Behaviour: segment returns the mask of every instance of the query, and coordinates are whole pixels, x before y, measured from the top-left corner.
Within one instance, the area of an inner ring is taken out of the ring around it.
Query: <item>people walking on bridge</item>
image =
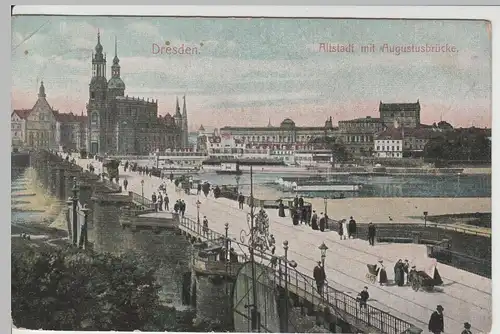
[[[346,219],[341,220],[343,221],[342,228],[343,226],[343,237],[345,241],[348,238],[349,234],[349,232],[348,223]]]
[[[293,204],[295,208],[297,208],[299,203],[299,199],[297,194],[293,200]]]
[[[471,329],[470,331],[471,327],[471,324],[467,322],[465,322],[464,325],[464,329],[461,334],[472,334]]]
[[[344,237],[344,229],[343,224],[344,226],[344,222],[343,220],[339,220],[338,225],[338,235],[340,236],[340,240],[342,240]]]
[[[404,265],[401,259],[399,259],[395,265],[394,268],[394,282],[399,286],[403,286],[404,284]]]
[[[180,210],[180,200],[178,199],[174,205],[174,212],[177,214]]]
[[[278,208],[278,215],[279,217],[283,217],[287,216],[285,214],[285,207],[282,200],[280,198]]]
[[[198,183],[197,186],[197,195],[200,195],[201,193],[202,187],[201,183]]]
[[[304,200],[302,196],[298,199],[298,206],[301,208],[305,207],[304,206]]]
[[[159,192],[158,197],[158,207],[159,211],[163,211],[163,197],[161,192]]]
[[[387,280],[387,275],[385,267],[383,263],[383,260],[379,260],[378,262],[376,272],[377,270],[377,279],[380,285],[387,284],[388,278]]]
[[[241,192],[240,191],[238,198],[239,209],[243,209],[244,207],[244,199],[245,199]]]
[[[367,301],[369,298],[368,288],[366,285],[363,290],[358,294],[358,301],[359,299],[360,308],[364,308],[366,311],[367,305]]]
[[[369,244],[372,246],[374,246],[374,242],[376,233],[376,228],[375,226],[371,221],[368,226],[368,236]]]
[[[409,284],[408,276],[409,274],[410,267],[408,259],[405,259],[403,265],[403,269],[404,275],[406,278],[407,279],[403,282],[406,282],[406,284]]]
[[[173,183],[174,177],[173,172],[171,172],[169,178],[171,183]]]
[[[313,214],[311,220],[311,226],[313,230],[318,230],[318,217],[315,210],[313,210]]]
[[[428,329],[431,333],[436,334],[440,334],[444,332],[444,318],[443,314],[444,308],[440,305],[438,305],[436,309],[432,314],[429,321],[428,325]]]
[[[318,293],[321,295],[323,294],[323,289],[326,278],[326,274],[323,266],[321,261],[318,261],[318,265],[314,268],[313,272],[313,276],[316,282],[317,288]]]
[[[208,220],[206,216],[204,216],[203,220],[202,224],[203,222],[203,235],[208,235]]]
[[[181,199],[180,205],[180,209],[182,217],[184,217],[186,209],[186,204],[183,199],[182,201]]]
[[[164,201],[165,207],[165,211],[170,211],[169,208],[169,198],[167,193],[165,191]]]
[[[350,240],[351,236],[353,238],[355,238],[356,232],[356,222],[352,216],[351,216],[349,221],[348,228],[348,237]]]
[[[154,191],[151,197],[151,199],[154,205],[154,209],[156,213],[158,210],[158,206],[156,193]]]
[[[326,225],[326,216],[322,213],[321,212],[321,217],[319,221],[319,228],[321,232],[324,232]]]
[[[128,184],[128,180],[126,179],[124,179],[123,184],[125,191],[127,191]]]

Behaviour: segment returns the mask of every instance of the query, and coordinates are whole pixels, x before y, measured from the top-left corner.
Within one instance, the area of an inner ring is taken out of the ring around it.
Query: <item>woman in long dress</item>
[[[383,260],[379,260],[377,266],[377,281],[378,281],[380,285],[387,284],[387,274],[385,268],[385,267],[383,264]]]
[[[348,223],[344,218],[343,223],[343,235],[345,241],[348,235],[349,235],[348,228]]]

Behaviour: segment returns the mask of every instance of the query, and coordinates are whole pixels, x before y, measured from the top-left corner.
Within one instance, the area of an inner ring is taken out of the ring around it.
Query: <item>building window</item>
[[[91,92],[91,93],[90,96],[91,94],[91,99],[95,99],[95,92]]]
[[[377,146],[377,151],[380,151],[380,146]]]
[[[91,116],[91,120],[92,124],[97,124],[98,122],[98,114],[97,112],[93,112]]]
[[[397,151],[401,150],[400,149],[398,145],[397,147]]]

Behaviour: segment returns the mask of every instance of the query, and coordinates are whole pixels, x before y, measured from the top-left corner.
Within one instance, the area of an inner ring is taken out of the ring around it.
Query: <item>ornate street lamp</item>
[[[428,212],[426,211],[423,212],[424,216],[424,227],[426,227],[427,221]]]
[[[67,221],[68,235],[68,239],[71,240],[72,238],[73,233],[72,232],[72,221],[71,223],[72,218],[70,214],[71,206],[72,208],[73,201],[72,197],[68,197],[66,203],[68,207]]]
[[[324,268],[325,263],[326,253],[328,249],[324,242],[318,247],[320,249],[321,255],[321,261]]]
[[[81,210],[84,214],[84,223],[81,230],[81,234],[79,247],[82,248],[87,249],[88,247],[88,236],[87,231],[88,233],[88,216],[90,212],[90,210],[87,206],[87,204],[85,204],[83,208]]]
[[[225,223],[225,247],[226,249],[225,254],[225,258],[227,262],[228,256],[229,241],[228,236],[228,230],[229,224],[227,223]]]
[[[197,214],[197,222],[199,226],[200,223],[200,208],[201,202],[199,201],[199,197],[196,202]]]
[[[77,222],[77,213],[78,193],[79,188],[78,190],[77,180],[75,176],[73,179],[73,186],[72,190],[73,194],[72,201],[73,201],[72,230],[73,237],[72,244],[76,246],[78,241]]]

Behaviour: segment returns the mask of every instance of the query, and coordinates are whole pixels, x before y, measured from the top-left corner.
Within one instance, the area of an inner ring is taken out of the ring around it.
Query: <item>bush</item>
[[[87,330],[113,331],[134,330],[163,330],[158,322],[158,312],[159,308],[158,291],[159,287],[156,283],[153,270],[144,267],[137,261],[130,257],[118,257],[107,254],[99,254],[85,253],[71,247],[47,249],[43,247],[32,249],[25,246],[22,252],[12,252],[12,284],[12,317],[15,326],[29,329],[60,330],[72,330],[76,331]]]

